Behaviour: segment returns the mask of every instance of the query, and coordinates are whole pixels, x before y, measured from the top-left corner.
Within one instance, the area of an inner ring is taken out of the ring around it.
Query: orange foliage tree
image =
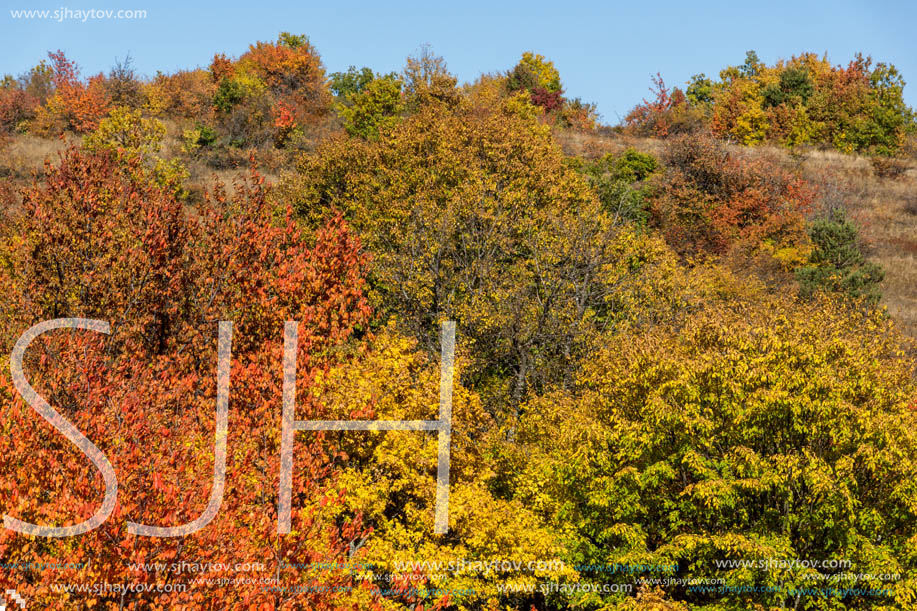
[[[34,96],[10,83],[2,82],[0,86],[0,136],[13,132],[24,121],[32,117],[38,105],[38,101]]]
[[[343,572],[309,572],[284,565],[349,561],[354,542],[367,536],[359,515],[347,520],[329,511],[342,502],[330,467],[340,453],[319,434],[299,437],[294,454],[292,535],[277,535],[281,361],[284,320],[299,320],[297,419],[323,416],[310,391],[311,380],[333,364],[348,338],[370,315],[363,293],[364,257],[359,242],[340,218],[334,218],[307,238],[289,218],[268,205],[259,175],[238,183],[231,199],[220,185],[193,216],[137,168],[121,168],[110,156],[69,149],[46,178],[22,193],[25,214],[18,220],[18,240],[5,247],[1,259],[12,263],[1,271],[3,345],[7,355],[16,336],[36,322],[64,316],[100,319],[111,323],[111,335],[69,330],[43,334],[26,353],[25,373],[37,392],[109,456],[119,479],[118,502],[108,521],[95,530],[75,538],[49,539],[0,530],[0,552],[9,563],[83,563],[67,569],[3,571],[0,588],[15,588],[37,608],[216,609],[298,609],[375,608],[374,595]],[[0,469],[0,502],[8,515],[36,524],[56,526],[79,523],[97,511],[103,486],[99,475],[82,454],[28,406],[4,375],[0,380],[3,463]],[[202,514],[214,482],[216,321],[233,321],[226,487],[220,511],[208,526],[189,536],[155,539],[127,533],[126,521],[165,527],[186,524]],[[174,568],[180,562],[246,567],[202,575]],[[166,589],[154,594],[110,588],[137,582]],[[88,585],[88,592],[57,592],[51,584]],[[131,563],[162,563],[160,568],[139,569]]]
[[[79,133],[84,133],[96,129],[101,118],[107,114],[110,104],[109,97],[105,89],[104,75],[100,74],[92,77],[85,82],[81,81],[78,66],[71,60],[67,59],[61,50],[48,53],[51,63],[54,92],[41,109],[36,124],[36,130],[40,133],[58,133],[68,130]]]
[[[177,71],[176,73],[168,75],[160,73],[149,83],[144,86],[147,110],[152,114],[159,116],[168,114],[185,119],[193,119],[206,123],[210,122],[213,116],[212,99],[216,87],[207,71],[202,69]]]
[[[211,79],[215,86],[212,102],[218,120],[228,132],[229,140],[233,144],[258,145],[273,140],[276,145],[282,145],[294,130],[318,122],[330,112],[332,99],[320,56],[305,37],[282,32],[275,43],[259,42],[249,47],[248,51],[234,62],[221,54],[215,56],[210,68]]]

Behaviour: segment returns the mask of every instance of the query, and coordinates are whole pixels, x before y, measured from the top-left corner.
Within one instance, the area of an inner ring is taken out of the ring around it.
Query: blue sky
[[[804,51],[827,53],[832,63],[847,63],[857,51],[896,65],[911,84],[904,89],[908,104],[917,107],[917,3],[837,0],[820,3],[798,1],[720,2],[678,2],[669,0],[593,2],[471,0],[455,3],[388,0],[365,2],[178,1],[59,0],[56,4],[42,1],[0,0],[0,73],[20,74],[46,56],[46,51],[61,48],[89,74],[110,68],[116,58],[129,52],[139,73],[149,75],[208,64],[216,51],[236,57],[256,40],[274,40],[280,31],[307,34],[318,49],[329,72],[367,65],[379,72],[400,71],[406,57],[428,42],[462,81],[472,80],[481,73],[506,70],[514,65],[523,51],[532,50],[553,59],[561,74],[567,95],[597,104],[605,122],[613,124],[647,94],[651,76],[658,70],[669,85],[681,85],[698,71],[713,75],[726,65],[742,63],[746,51],[753,48],[766,63]],[[147,10],[145,20],[92,19],[86,20],[12,19],[11,9]]]

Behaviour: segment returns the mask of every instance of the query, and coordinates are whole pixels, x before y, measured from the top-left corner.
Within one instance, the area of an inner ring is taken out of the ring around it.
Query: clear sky
[[[715,76],[724,66],[742,63],[746,51],[753,48],[766,63],[804,51],[826,53],[833,64],[846,64],[857,51],[896,65],[911,84],[904,89],[908,104],[917,107],[917,1],[834,1],[817,3],[801,1],[713,2],[658,0],[630,0],[626,2],[465,0],[460,2],[381,0],[374,2],[278,2],[271,0],[238,1],[64,0],[57,1],[0,0],[0,73],[20,74],[58,47],[83,68],[85,74],[106,71],[129,51],[140,74],[208,65],[216,51],[237,57],[255,40],[275,40],[280,30],[307,34],[321,54],[328,72],[366,65],[379,72],[400,71],[406,57],[428,42],[462,81],[473,80],[479,73],[509,70],[524,50],[536,51],[556,62],[567,94],[596,104],[605,122],[613,124],[647,94],[651,74],[660,71],[668,85],[681,85],[699,71]],[[146,19],[13,19],[11,10],[146,10]]]

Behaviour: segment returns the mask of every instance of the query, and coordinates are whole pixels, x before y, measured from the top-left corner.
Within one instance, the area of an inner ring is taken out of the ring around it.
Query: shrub
[[[299,320],[297,411],[305,417],[320,412],[310,388],[369,314],[363,293],[365,256],[341,219],[332,219],[307,240],[286,214],[276,218],[257,174],[238,184],[231,199],[220,185],[193,213],[163,190],[117,163],[112,156],[69,149],[44,180],[25,191],[16,233],[22,240],[2,244],[0,273],[3,346],[32,324],[64,315],[110,320],[113,333],[51,333],[34,343],[26,365],[32,383],[80,430],[96,441],[118,470],[118,508],[106,524],[79,537],[35,540],[4,528],[0,541],[10,562],[48,561],[62,555],[91,561],[71,574],[73,579],[90,581],[103,574],[118,582],[138,579],[127,564],[140,557],[165,563],[186,553],[203,562],[262,562],[271,553],[308,562],[348,562],[354,551],[347,543],[367,536],[359,518],[339,515],[342,501],[328,467],[340,457],[332,444],[317,438],[297,444],[292,517],[295,536],[278,537],[276,494],[268,494],[280,462],[279,435],[253,434],[281,412],[274,365],[281,361],[284,320]],[[85,456],[60,435],[48,433],[47,423],[17,395],[9,378],[0,375],[0,410],[4,422],[16,423],[17,435],[4,436],[0,488],[3,505],[16,516],[42,525],[84,520],[99,492],[99,473],[86,468]],[[124,520],[157,525],[182,525],[200,515],[213,486],[213,472],[192,468],[213,456],[216,326],[215,320],[233,321],[230,411],[226,497],[214,521],[191,537],[155,538],[127,534]],[[282,597],[255,584],[223,589],[188,583],[187,590],[161,594],[155,604],[168,608],[280,608]],[[41,570],[17,588],[38,609],[144,607],[144,601],[129,592],[116,603],[86,596],[61,597],[49,587],[58,577]],[[326,594],[309,588],[282,596],[284,605],[313,609],[377,608],[373,596],[351,577],[327,574],[319,582],[355,586],[348,594]],[[277,577],[299,583],[316,582],[299,570],[270,567],[256,577]]]
[[[564,98],[561,91],[550,91],[540,86],[534,88],[530,93],[532,103],[544,109],[545,113],[551,113],[560,110],[563,106],[564,102]]]
[[[287,141],[298,126],[295,106],[281,99],[277,101],[271,109],[271,115],[273,118],[273,125],[275,129],[274,138],[274,145],[281,148]]]
[[[165,125],[160,121],[154,118],[143,118],[140,110],[135,110],[122,106],[114,109],[109,116],[101,121],[98,129],[84,137],[84,147],[88,150],[96,152],[104,150],[112,151],[122,155],[143,157],[159,151],[162,140],[166,133]]]
[[[575,98],[571,100],[567,98],[561,110],[561,123],[565,127],[582,130],[591,130],[595,129],[599,118],[596,105],[584,102],[579,98]]]
[[[617,177],[631,182],[647,180],[659,167],[657,159],[650,154],[640,152],[632,148],[627,148],[614,163],[614,167]]]
[[[216,132],[211,128],[205,125],[201,125],[199,124],[196,129],[198,133],[196,144],[200,146],[208,146],[214,143],[217,138]]]
[[[29,127],[28,122],[35,118],[37,111],[53,93],[54,83],[54,71],[46,62],[42,61],[28,72],[16,79],[8,75],[0,81],[0,135],[7,134],[17,131],[23,131]]]
[[[187,71],[181,71],[168,75],[159,72],[153,80],[142,88],[146,98],[145,109],[155,116],[169,115],[184,119],[205,122],[211,122],[213,115],[213,99],[217,85],[211,78],[208,71],[199,69]]]
[[[132,66],[132,59],[129,54],[122,60],[116,60],[115,64],[110,71],[105,83],[105,87],[112,104],[116,106],[139,107],[143,101],[143,94],[141,85]]]
[[[23,90],[19,88],[17,84],[5,80],[0,88],[0,135],[9,134],[22,128],[26,122],[35,116],[35,112],[39,105],[38,100]]]
[[[167,160],[159,155],[162,140],[166,133],[165,125],[156,118],[143,118],[140,109],[135,110],[125,107],[118,107],[111,112],[109,116],[102,120],[98,129],[83,138],[84,149],[94,153],[104,153],[113,156],[130,173],[137,173],[137,181],[150,180],[179,200],[188,196],[183,184],[189,175],[179,159],[174,158]]]
[[[21,89],[37,100],[39,104],[44,104],[53,93],[54,85],[54,73],[53,69],[46,61],[42,60],[27,73],[19,77],[18,81]]]
[[[238,81],[230,79],[224,79],[218,86],[213,98],[214,107],[218,110],[224,113],[230,113],[234,107],[240,103],[244,97],[244,92],[243,87]]]
[[[750,253],[767,241],[779,248],[800,244],[806,241],[804,218],[811,208],[815,195],[815,189],[801,178],[780,167],[775,161],[762,157],[747,159],[731,154],[723,143],[709,136],[675,138],[666,146],[664,157],[666,171],[655,179],[652,213],[653,224],[662,231],[669,243],[678,251],[687,255],[703,252],[722,254],[736,246]]]
[[[878,177],[882,178],[895,179],[902,178],[908,170],[910,165],[906,160],[902,159],[883,156],[875,156],[870,159],[874,174]]]
[[[718,136],[731,139],[746,145],[769,141],[792,147],[807,142],[824,144],[845,152],[858,152],[890,156],[900,150],[906,137],[915,127],[915,114],[903,101],[903,80],[895,67],[884,63],[873,64],[871,59],[858,54],[846,67],[831,66],[827,59],[804,53],[789,60],[780,60],[773,66],[766,66],[750,55],[742,66],[731,66],[720,72],[720,82],[713,82],[702,75],[694,76],[688,88],[688,107],[701,111],[700,116]],[[671,106],[657,76],[657,100],[638,106],[628,117],[628,125],[659,136],[665,130],[656,126]]]
[[[628,131],[637,135],[664,138],[668,136],[693,132],[700,128],[704,119],[704,111],[688,104],[686,94],[676,87],[670,91],[659,74],[652,78],[653,86],[650,90],[654,95],[652,100],[645,99],[627,114],[624,120],[624,125]]]
[[[228,145],[235,148],[262,147],[271,143],[277,147],[284,147],[295,135],[301,137],[305,128],[323,122],[331,107],[331,96],[321,59],[306,37],[283,32],[274,43],[260,42],[250,45],[249,50],[236,60],[232,60],[223,55],[215,55],[207,75],[211,89],[208,106],[213,110],[213,117],[200,114],[193,117],[199,122],[215,125],[220,131]]]
[[[642,183],[655,173],[658,167],[658,161],[651,155],[629,148],[617,157],[609,154],[592,163],[585,164],[581,169],[595,190],[604,210],[617,222],[630,222],[642,227],[649,221],[648,199],[649,187]]]

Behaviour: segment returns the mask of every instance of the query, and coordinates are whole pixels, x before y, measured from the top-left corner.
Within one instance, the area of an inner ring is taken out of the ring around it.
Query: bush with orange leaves
[[[210,75],[214,88],[211,100],[217,120],[228,133],[229,144],[236,146],[262,145],[272,139],[277,146],[282,145],[296,128],[320,121],[330,113],[332,98],[320,57],[306,37],[282,33],[275,43],[259,42],[250,46],[248,51],[235,61],[230,60],[224,55],[216,55],[210,67]]]
[[[766,157],[745,158],[729,151],[725,144],[708,135],[697,134],[673,139],[668,144],[663,158],[668,170],[656,179],[651,214],[653,223],[677,251],[687,255],[703,252],[722,255],[734,247],[753,250],[764,243],[786,246],[806,244],[805,217],[815,198],[815,189],[805,181]]]
[[[101,74],[91,77],[85,82],[81,80],[78,65],[66,57],[62,51],[48,53],[52,70],[53,93],[44,105],[39,109],[31,127],[32,131],[40,135],[55,135],[68,131],[79,133],[86,133],[97,128],[100,120],[107,114],[111,103],[105,86],[105,77]]]
[[[295,36],[288,33],[281,33],[276,43],[256,42],[239,60],[237,69],[257,76],[274,95],[296,94],[304,109],[310,112],[323,113],[329,111],[331,99],[322,62],[317,52],[305,36]]]
[[[27,130],[38,109],[52,93],[53,81],[53,72],[51,67],[43,60],[18,79],[8,75],[0,79],[0,138],[9,135],[14,132]]]

